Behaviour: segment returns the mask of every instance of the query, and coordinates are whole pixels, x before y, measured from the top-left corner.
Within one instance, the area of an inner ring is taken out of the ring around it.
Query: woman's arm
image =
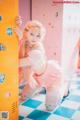
[[[15,32],[19,40],[21,40],[23,36],[21,29],[18,27],[19,28],[14,28],[14,32]]]
[[[15,20],[16,24],[16,28],[15,26],[14,31],[19,39],[20,40],[21,40],[23,36],[22,33],[21,27],[22,23],[22,20],[20,16],[17,16]]]

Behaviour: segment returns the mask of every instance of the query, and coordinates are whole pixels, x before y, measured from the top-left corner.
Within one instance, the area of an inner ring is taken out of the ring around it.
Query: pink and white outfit
[[[48,110],[54,110],[57,106],[58,105],[59,105],[63,97],[67,86],[66,87],[66,82],[64,81],[64,77],[61,69],[59,65],[56,61],[52,60],[48,60],[48,62],[45,57],[45,53],[43,48],[42,45],[39,49],[31,50],[28,55],[28,57],[24,58],[20,61],[20,66],[25,66],[26,64],[26,68],[29,64],[30,65],[32,70],[33,70],[33,75],[31,76],[35,79],[31,79],[33,80],[29,82],[28,81],[27,86],[28,89],[26,95],[27,98],[32,96],[36,90],[40,88],[41,87],[45,87],[46,89],[46,99],[45,103],[47,111]],[[41,73],[41,69],[43,71],[44,67],[44,65],[46,62],[46,69]],[[39,72],[40,71],[41,74],[40,75]]]
[[[27,80],[27,84],[26,86],[27,88],[26,99],[30,98],[35,92],[35,91],[41,87],[45,87],[46,89],[46,98],[45,103],[47,111],[48,110],[54,110],[60,103],[65,93],[65,92],[67,85],[63,74],[61,69],[59,65],[56,61],[52,60],[48,60],[48,61],[46,60],[44,48],[41,42],[37,44],[39,44],[39,47],[34,49],[31,49],[28,54],[28,57],[22,57],[20,60],[20,66],[19,64],[20,73],[21,75],[21,71],[24,67],[25,71],[27,68],[27,66],[30,66],[33,72],[31,75],[31,80]],[[20,38],[22,38],[21,33],[20,34],[17,30],[16,32]]]

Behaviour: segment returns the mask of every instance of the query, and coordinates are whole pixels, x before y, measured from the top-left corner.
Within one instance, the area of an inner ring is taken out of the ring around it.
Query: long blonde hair
[[[41,34],[41,40],[43,40],[46,33],[46,29],[45,28],[42,24],[42,23],[36,20],[32,20],[32,21],[27,22],[27,25],[26,23],[24,30],[26,27],[26,29],[30,29],[32,27],[39,27],[41,31],[40,30]],[[23,39],[25,39],[25,30],[23,32]]]

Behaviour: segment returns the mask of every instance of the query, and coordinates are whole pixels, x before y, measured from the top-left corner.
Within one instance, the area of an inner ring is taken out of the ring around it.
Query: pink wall
[[[53,4],[53,0],[32,0],[32,11],[30,11],[31,6],[30,5],[30,0],[19,0],[19,13],[21,17],[22,17],[24,21],[22,27],[23,30],[25,24],[29,19],[30,21],[30,12],[32,12],[32,19],[35,19],[41,21],[45,27],[47,31],[46,37],[44,43],[46,51],[46,52],[48,59],[55,59],[59,61],[60,63],[61,59],[61,53],[62,37],[62,24],[63,8],[63,4]],[[25,79],[26,77],[25,71],[24,70],[25,77],[24,75]]]
[[[49,59],[53,58],[59,61],[61,60],[61,52],[62,36],[62,24],[63,8],[63,4],[55,4],[54,5],[53,0],[32,0],[32,19],[36,19],[42,22],[46,28],[47,32],[46,37],[44,43],[47,55],[47,56]],[[22,28],[23,28],[25,24],[29,19],[30,21],[30,0],[19,0],[19,13],[23,20],[23,23]]]
[[[30,20],[30,0],[19,0],[19,14],[22,18],[23,19],[23,23],[22,28],[23,28],[27,21]]]
[[[63,8],[63,4],[53,4],[53,0],[32,0],[32,19],[35,19],[41,21],[46,28],[47,29],[47,33],[44,44],[45,44],[45,48],[46,48],[47,55],[49,59],[53,58],[59,61],[61,60],[61,52],[62,36],[62,24]]]

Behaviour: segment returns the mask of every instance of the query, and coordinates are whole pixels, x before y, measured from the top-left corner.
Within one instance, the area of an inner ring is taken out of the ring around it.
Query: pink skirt
[[[48,61],[47,63],[47,67],[44,73],[40,75],[36,74],[34,74],[34,77],[39,86],[42,86],[47,88],[52,86],[55,85],[53,86],[57,85],[56,86],[58,85],[58,87],[60,83],[61,85],[61,81],[62,77],[61,71],[59,66],[56,66],[56,64],[54,64],[54,61]]]

